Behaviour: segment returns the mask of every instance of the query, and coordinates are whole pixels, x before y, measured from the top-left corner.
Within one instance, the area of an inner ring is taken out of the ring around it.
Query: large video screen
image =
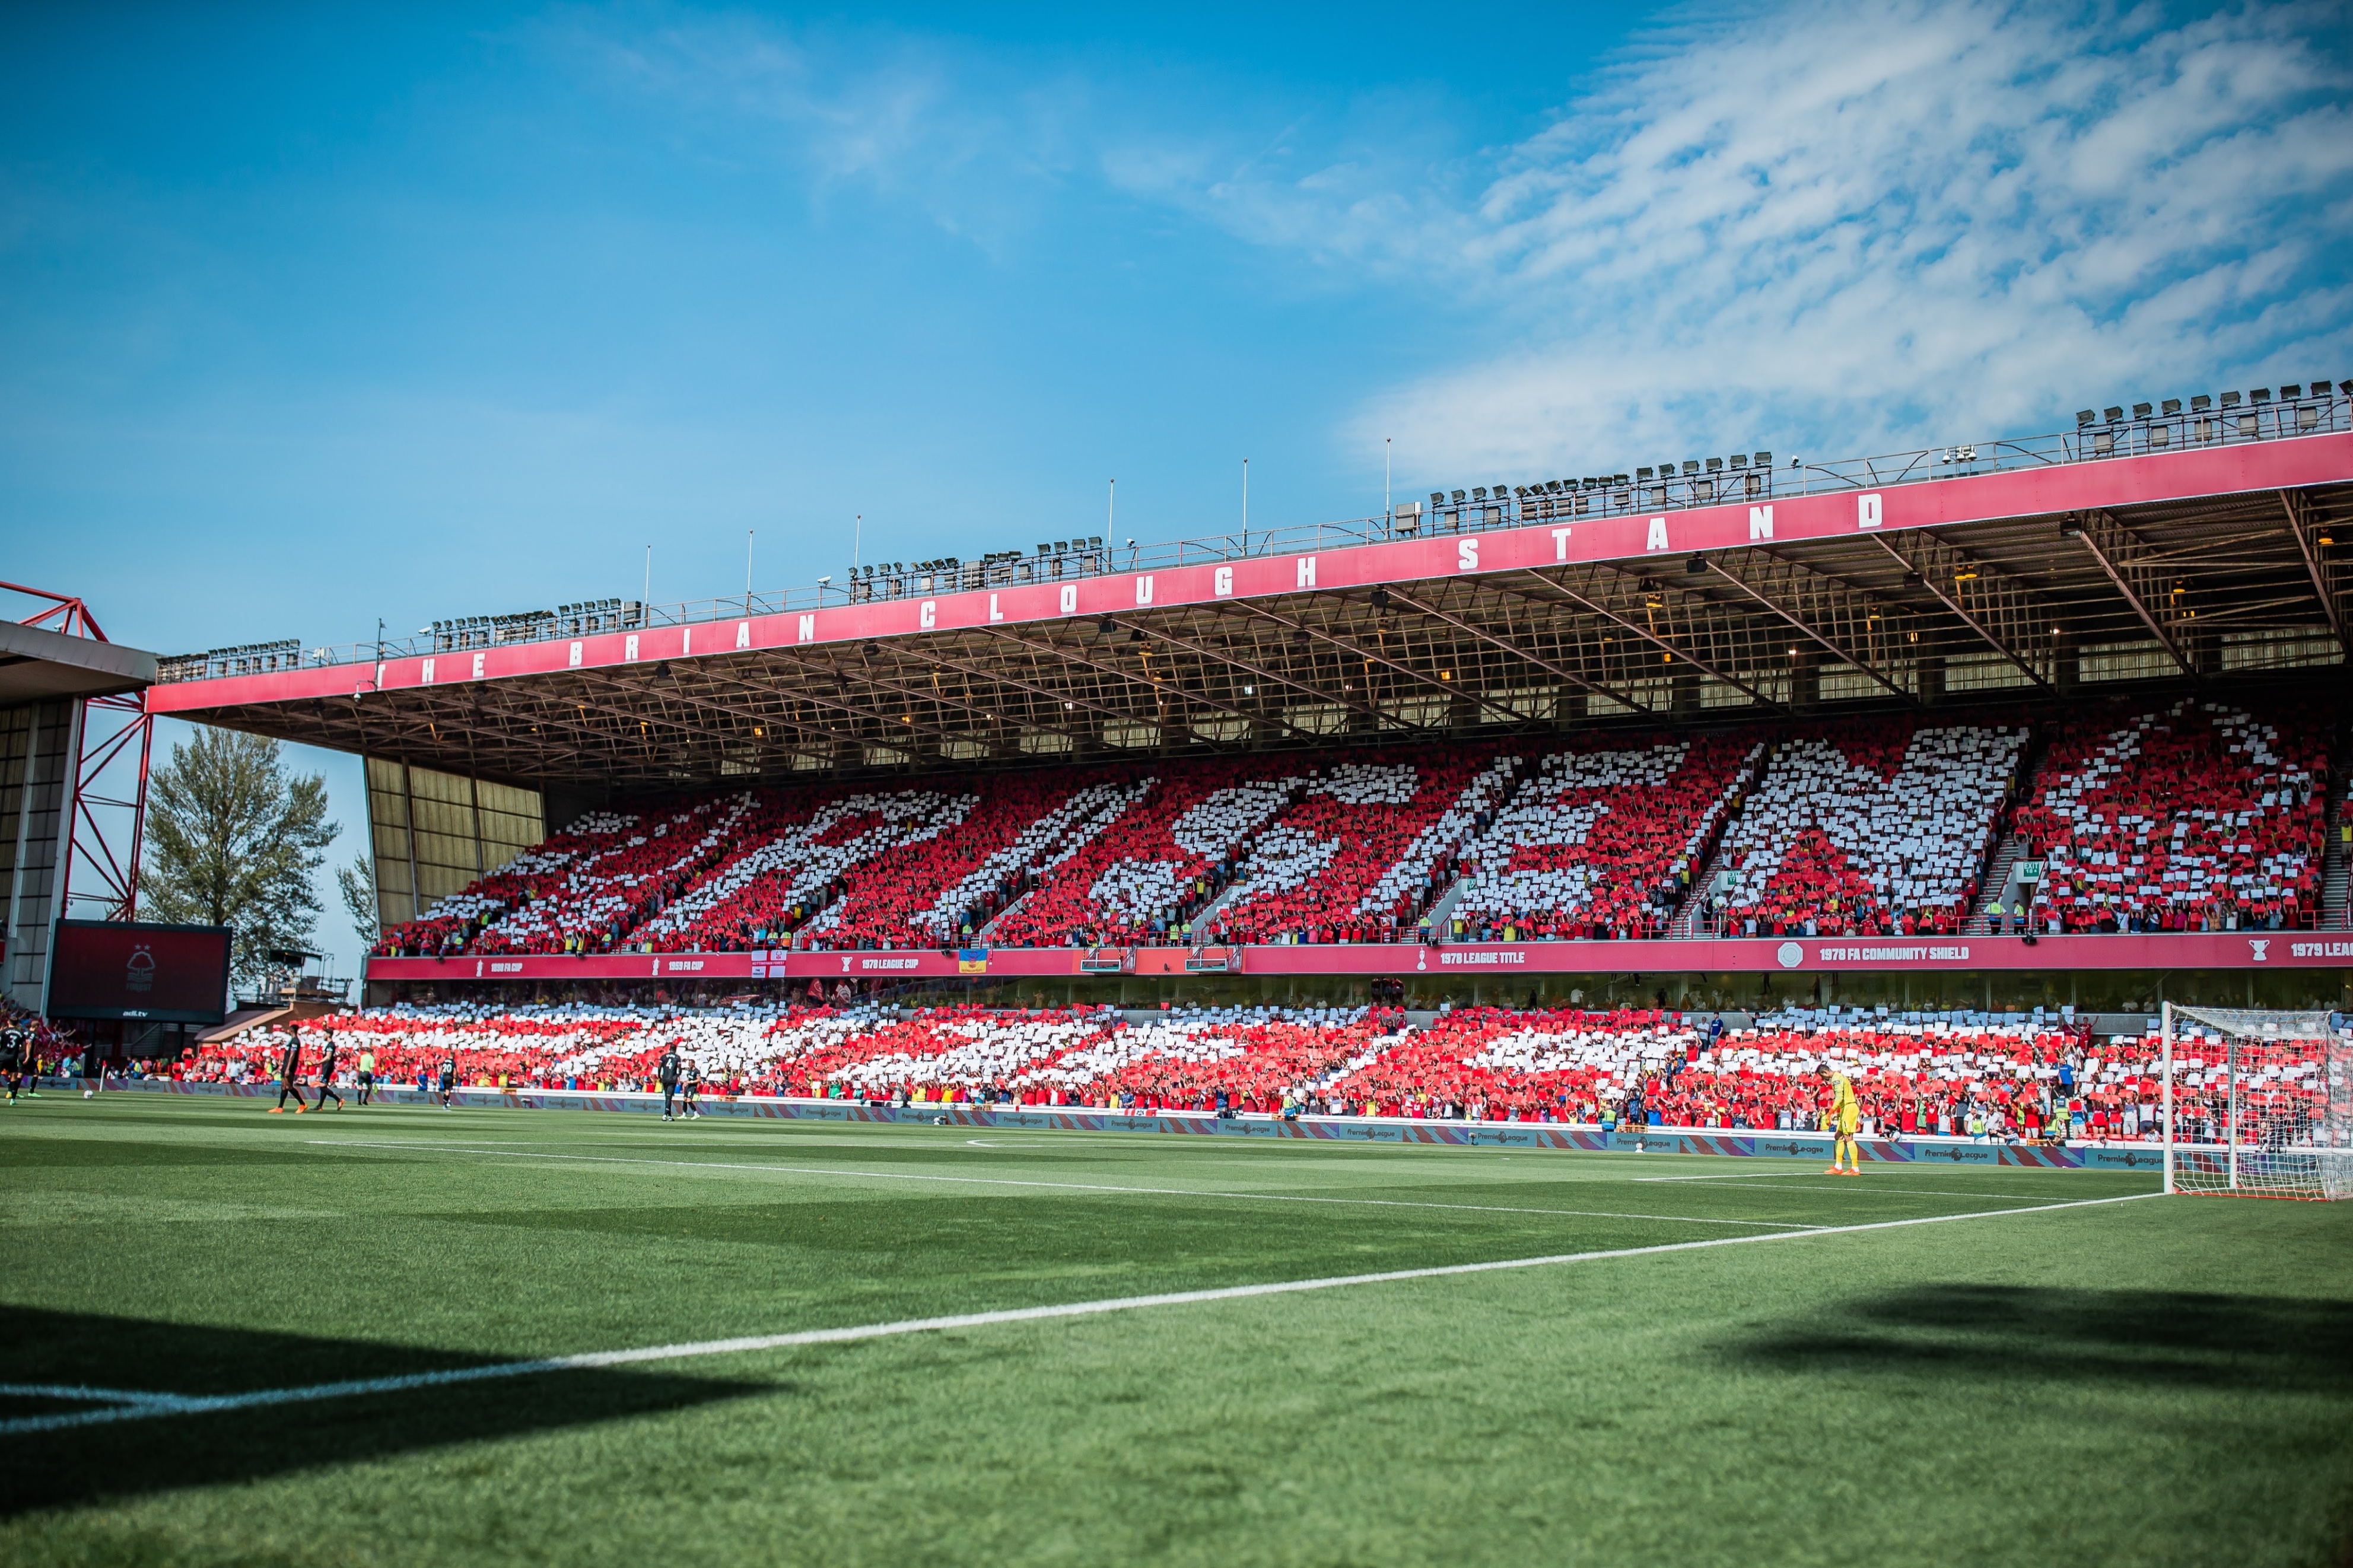
[[[67,921],[58,922],[52,952],[47,1011],[50,1016],[213,1024],[225,1020],[230,962],[230,931],[223,927]]]

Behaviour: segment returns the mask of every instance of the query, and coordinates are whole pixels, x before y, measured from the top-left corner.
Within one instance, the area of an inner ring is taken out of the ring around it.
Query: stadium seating
[[[1256,839],[1216,921],[1212,941],[1249,942],[1391,942],[1412,934],[1420,904],[1431,891],[1426,873],[1418,877],[1405,868],[1432,826],[1445,816],[1459,816],[1486,756],[1467,752],[1437,755],[1425,750],[1410,761],[1407,753],[1377,752],[1321,769],[1302,786],[1298,800]]]
[[[2034,918],[2046,930],[2071,931],[2238,930],[2307,927],[2316,922],[2326,848],[2327,729],[2320,721],[2292,710],[2266,719],[2226,704],[2185,700],[2164,710],[2103,713],[2064,724],[2054,738],[2028,804],[2016,814],[2017,827],[2045,868]]]
[[[1464,886],[1451,910],[1450,934],[1463,941],[1660,937],[1705,858],[1712,839],[1763,747],[1752,739],[1717,736],[1693,741],[1607,742],[1544,754],[1502,807],[1463,847]]]
[[[808,950],[1293,942],[1594,940],[1661,937],[1683,908],[1696,931],[1733,936],[1956,934],[1964,930],[2007,813],[2029,860],[2046,864],[2038,931],[2236,929],[2314,924],[2321,904],[2328,738],[2321,722],[2188,701],[2169,709],[2063,722],[2035,778],[2021,780],[2029,731],[2016,725],[1889,719],[1693,737],[1592,733],[1567,740],[1186,759],[910,783],[818,785],[665,800],[590,815],[378,942],[377,954]]]
[[[1313,782],[1305,758],[1209,761],[1162,769],[1135,779],[1132,804],[1052,867],[1038,868],[1031,890],[988,928],[991,942],[1006,946],[1090,945],[1185,939],[1191,917],[1230,882],[1240,848]]]
[[[1897,719],[1832,725],[1784,742],[1725,835],[1720,865],[1737,880],[1710,896],[1711,928],[1740,936],[1958,933],[1965,922],[2028,736],[2023,728],[1970,725],[1932,727]]]
[[[1830,1064],[1852,1078],[1871,1131],[1891,1135],[2131,1141],[2150,1133],[2158,1096],[2155,1037],[2097,1041],[2062,1019],[1816,1011],[1757,1017],[1754,1027],[1718,1032],[1694,1018],[1660,1011],[1455,1009],[1418,1029],[1389,1009],[1269,1007],[1165,1011],[1139,1024],[1109,1010],[934,1008],[908,1014],[864,1006],[741,1005],[714,1009],[561,1007],[503,1010],[452,1005],[348,1013],[303,1024],[306,1039],[334,1034],[348,1074],[363,1047],[375,1051],[380,1082],[409,1082],[452,1057],[465,1086],[649,1089],[657,1057],[672,1047],[702,1068],[713,1093],[839,1097],[912,1103],[1006,1100],[1032,1104],[1210,1110],[1221,1093],[1237,1111],[1275,1112],[1288,1097],[1310,1113],[1609,1125],[1629,1122],[1725,1131],[1815,1130],[1822,1109],[1818,1068]],[[2295,1050],[2263,1088],[2242,1090],[2242,1133],[2295,1137],[2321,1107],[2320,1050]],[[177,1069],[190,1079],[266,1080],[274,1075],[287,1035],[265,1026],[208,1047]],[[2177,1043],[2186,1136],[2211,1134],[2225,1117],[2219,1044]]]

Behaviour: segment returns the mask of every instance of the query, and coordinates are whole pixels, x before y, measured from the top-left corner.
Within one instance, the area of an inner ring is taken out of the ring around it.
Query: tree
[[[363,851],[355,856],[350,865],[337,868],[336,878],[341,895],[360,942],[363,956],[375,946],[381,934],[380,913],[373,858]]]
[[[321,909],[312,881],[340,826],[326,821],[327,797],[322,776],[288,776],[280,741],[201,726],[188,743],[174,743],[169,762],[151,779],[142,898],[151,918],[167,922],[226,925],[233,930],[233,973],[241,981],[258,981],[269,969],[270,950],[310,947]]]

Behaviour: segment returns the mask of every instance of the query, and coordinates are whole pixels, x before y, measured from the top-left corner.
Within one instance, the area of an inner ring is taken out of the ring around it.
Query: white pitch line
[[[1354,1206],[1384,1206],[1451,1211],[1535,1215],[1560,1217],[1598,1217],[1792,1231],[1816,1231],[1826,1227],[1801,1224],[1610,1211],[1588,1211],[1527,1207],[1187,1189],[1166,1189],[983,1176],[954,1176],[934,1173],[796,1167],[774,1164],[649,1159],[340,1140],[309,1140],[314,1146],[379,1149],[515,1159],[618,1163],[626,1165],[833,1176],[838,1177],[991,1185],[1130,1194]]]
[[[1257,1284],[1040,1306],[855,1326],[642,1347],[228,1395],[185,1396],[164,1394],[129,1395],[141,1403],[120,1407],[0,1421],[1,1436],[180,1414],[197,1414],[316,1401],[570,1370],[586,1370],[1068,1318],[1580,1263],[1593,1262],[2114,1205],[2160,1195],[2151,1193],[1982,1213],[1926,1216],[1814,1229]]]

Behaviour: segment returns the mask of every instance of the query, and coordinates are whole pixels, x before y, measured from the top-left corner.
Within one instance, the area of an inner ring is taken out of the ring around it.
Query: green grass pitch
[[[2132,1196],[2155,1185],[2136,1174],[1880,1166],[1853,1181],[1781,1163],[953,1129],[658,1121],[643,1116],[385,1109],[279,1118],[247,1102],[46,1096],[0,1113],[10,1422],[94,1409],[44,1385],[231,1395],[586,1352],[1496,1260],[1673,1247],[1626,1256],[577,1369],[0,1435],[0,1563],[2339,1563],[2353,1514],[2353,1206]]]

